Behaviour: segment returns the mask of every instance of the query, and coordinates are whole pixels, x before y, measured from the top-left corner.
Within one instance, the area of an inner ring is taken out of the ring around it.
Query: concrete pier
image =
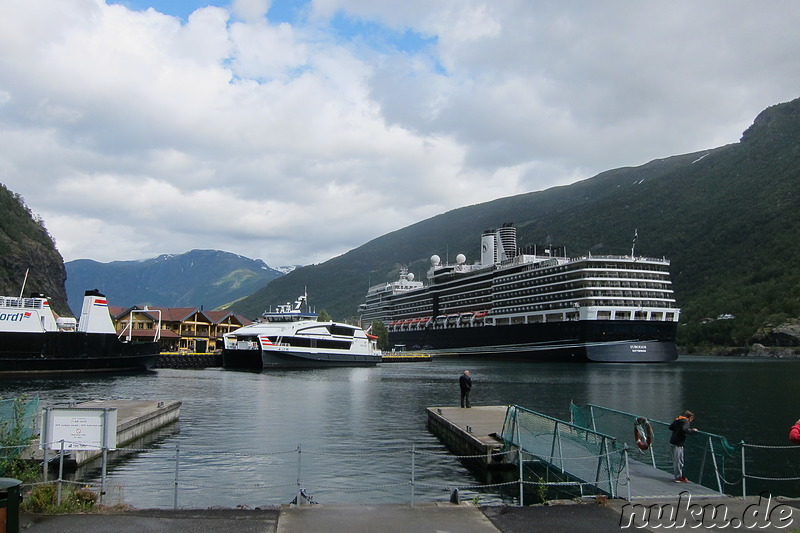
[[[428,423],[428,429],[441,440],[445,446],[457,455],[482,456],[480,460],[481,465],[490,468],[510,466],[511,463],[505,460],[505,456],[502,452],[503,442],[499,437],[503,427],[507,406],[481,406],[469,408],[447,407],[427,407]]]
[[[116,432],[118,448],[174,422],[178,421],[180,413],[181,401],[115,400],[85,402],[69,406],[79,408],[115,408],[117,412],[117,425]],[[102,450],[71,450],[68,464],[72,467],[79,466],[96,458],[102,454]],[[44,458],[44,451],[40,449],[38,443],[24,451],[21,457],[41,462]],[[53,451],[48,453],[51,459],[57,456],[57,452]]]
[[[123,400],[106,400],[80,403],[75,406],[81,408],[117,408],[117,447],[119,448],[139,438],[179,419],[181,402],[177,401],[166,402],[158,401]],[[75,462],[80,465],[102,455],[100,450],[73,451]]]

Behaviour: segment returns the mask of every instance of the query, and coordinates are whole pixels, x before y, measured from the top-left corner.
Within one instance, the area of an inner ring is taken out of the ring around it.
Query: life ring
[[[647,419],[642,417],[638,417],[634,426],[634,435],[636,442],[638,448],[642,451],[648,450],[652,443],[653,439],[653,430],[651,425]]]

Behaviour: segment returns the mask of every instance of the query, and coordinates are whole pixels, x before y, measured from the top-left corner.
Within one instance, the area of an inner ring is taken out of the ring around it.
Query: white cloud
[[[135,10],[97,0],[0,1],[0,181],[24,197],[33,212],[41,215],[65,259],[90,258],[102,261],[136,259],[211,247],[263,259],[270,265],[321,262],[380,235],[453,208],[576,181],[608,169],[736,141],[758,112],[770,105],[795,98],[800,76],[793,53],[800,46],[800,6],[791,0],[758,4],[738,0],[676,1],[665,5],[611,0],[589,3],[460,0],[389,2],[362,0],[319,0],[297,8],[294,21],[277,23],[268,19],[271,1],[243,0],[200,8],[184,19],[151,9]]]

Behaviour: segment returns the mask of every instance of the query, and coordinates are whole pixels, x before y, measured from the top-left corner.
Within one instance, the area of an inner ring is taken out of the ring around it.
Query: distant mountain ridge
[[[168,307],[203,307],[210,310],[229,304],[237,299],[245,297],[294,268],[273,269],[264,262],[228,252],[213,250],[194,250],[181,254],[163,254],[147,260],[102,263],[86,259],[73,260],[65,264],[67,273],[66,288],[69,304],[76,313],[80,312],[84,291],[95,288],[103,292],[114,305],[126,307],[136,305],[144,305]]]
[[[298,269],[234,304],[232,310],[250,317],[267,302],[287,301],[308,288],[309,301],[336,319],[354,318],[369,285],[395,280],[402,265],[424,282],[431,255],[454,258],[456,253],[465,253],[470,263],[478,257],[480,232],[513,221],[518,230],[518,247],[549,245],[565,246],[569,257],[591,254],[630,254],[633,233],[638,230],[637,255],[669,258],[675,293],[682,312],[679,340],[687,350],[700,344],[746,345],[761,326],[800,316],[800,157],[800,99],[766,108],[743,134],[739,143],[656,160],[638,167],[618,168],[570,185],[500,199],[447,212],[380,237],[327,262]],[[723,315],[735,316],[733,320],[712,320]]]

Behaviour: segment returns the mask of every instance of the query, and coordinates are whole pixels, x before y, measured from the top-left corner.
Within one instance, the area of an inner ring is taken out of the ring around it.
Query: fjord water
[[[730,443],[788,445],[787,430],[800,416],[796,393],[800,360],[742,359],[684,356],[675,362],[660,364],[603,364],[492,362],[487,360],[444,358],[418,363],[386,363],[374,368],[339,368],[252,373],[220,370],[159,370],[148,374],[106,377],[84,376],[67,379],[0,379],[2,397],[39,396],[43,406],[102,399],[182,400],[180,422],[161,431],[156,438],[113,460],[108,473],[109,493],[128,504],[140,508],[173,506],[176,446],[180,457],[178,506],[187,507],[276,505],[289,502],[296,492],[298,478],[321,503],[408,503],[411,497],[410,478],[413,469],[416,501],[446,501],[451,487],[468,487],[462,494],[480,493],[482,502],[514,499],[515,489],[468,489],[495,480],[469,470],[427,431],[425,407],[458,405],[458,374],[469,368],[473,378],[473,405],[518,405],[564,420],[569,420],[569,402],[590,403],[669,421],[686,408],[696,412],[696,428],[726,436]],[[758,470],[782,477],[800,476],[799,453],[780,459],[780,464],[758,465]],[[776,494],[796,495],[797,483],[775,482],[768,488]],[[726,486],[726,492],[741,494],[741,484]],[[82,474],[98,479],[98,469]]]

